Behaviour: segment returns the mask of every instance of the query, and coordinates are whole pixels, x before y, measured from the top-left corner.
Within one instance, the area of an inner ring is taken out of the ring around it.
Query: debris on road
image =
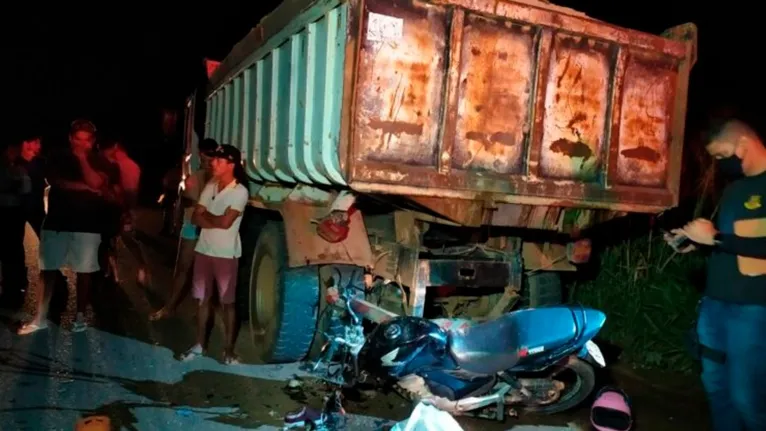
[[[176,409],[176,413],[178,416],[187,417],[191,417],[193,414],[194,413],[190,410],[186,408]]]
[[[92,416],[88,417],[82,418],[75,424],[75,431],[107,431],[111,430],[111,420],[106,416]]]
[[[409,418],[396,424],[391,431],[433,431],[437,430],[444,431],[463,431],[463,429],[454,418],[453,416],[421,401],[415,408]]]
[[[342,392],[338,389],[333,389],[323,397],[323,403],[321,411],[306,405],[302,406],[299,410],[289,413],[284,418],[284,429],[306,428],[318,431],[330,430],[337,431],[345,429],[346,419],[346,412],[342,404]]]

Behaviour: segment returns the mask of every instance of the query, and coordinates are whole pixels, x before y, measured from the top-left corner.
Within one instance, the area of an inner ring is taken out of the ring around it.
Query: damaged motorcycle
[[[327,301],[333,322],[325,334],[327,341],[313,370],[326,380],[346,386],[362,383],[386,384],[415,403],[424,402],[456,416],[467,415],[498,420],[524,412],[551,414],[574,408],[590,395],[595,385],[594,367],[605,367],[604,355],[593,340],[603,326],[607,317],[601,311],[580,306],[553,306],[512,311],[490,321],[476,322],[460,319],[433,319],[398,316],[364,300],[359,288],[352,286],[333,286],[328,289]],[[376,326],[366,336],[364,318],[377,322]]]

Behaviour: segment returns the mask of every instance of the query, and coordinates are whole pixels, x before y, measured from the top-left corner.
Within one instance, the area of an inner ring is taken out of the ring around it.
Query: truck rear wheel
[[[255,249],[251,268],[249,305],[250,311],[250,328],[254,343],[261,353],[261,358],[268,363],[282,363],[302,360],[310,349],[317,323],[317,311],[319,299],[319,275],[317,266],[311,266],[289,269],[288,258],[285,241],[284,226],[281,222],[268,222],[261,231]]]

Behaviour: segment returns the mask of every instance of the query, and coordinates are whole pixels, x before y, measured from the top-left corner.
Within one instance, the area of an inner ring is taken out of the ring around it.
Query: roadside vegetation
[[[697,365],[691,358],[685,344],[687,333],[694,325],[698,300],[704,287],[705,253],[676,254],[663,240],[662,232],[678,227],[696,217],[711,218],[715,212],[715,206],[721,187],[703,145],[688,144],[683,167],[681,196],[686,197],[679,207],[657,217],[635,215],[616,220],[608,225],[598,227],[590,234],[598,251],[589,267],[569,281],[569,300],[599,309],[607,313],[608,319],[600,337],[622,349],[620,361],[637,368],[662,370],[686,374],[694,371]]]
[[[665,243],[660,235],[652,233],[607,248],[601,253],[596,277],[590,280],[574,280],[570,286],[570,294],[575,301],[607,312],[608,321],[600,336],[622,349],[620,360],[636,368],[657,369],[682,373],[691,373],[694,369],[694,363],[688,353],[684,343],[688,331],[694,324],[699,293],[703,281],[704,257],[696,253],[684,255],[675,254]]]

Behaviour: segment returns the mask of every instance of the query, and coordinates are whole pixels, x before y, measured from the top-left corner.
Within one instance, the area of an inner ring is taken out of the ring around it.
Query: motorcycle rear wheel
[[[574,383],[565,387],[561,398],[552,404],[544,405],[526,405],[522,408],[525,413],[529,413],[541,415],[549,415],[559,413],[574,408],[586,400],[590,395],[595,387],[595,373],[593,368],[590,364],[579,358],[573,357],[567,363],[562,366],[565,370],[573,372],[577,377]]]

